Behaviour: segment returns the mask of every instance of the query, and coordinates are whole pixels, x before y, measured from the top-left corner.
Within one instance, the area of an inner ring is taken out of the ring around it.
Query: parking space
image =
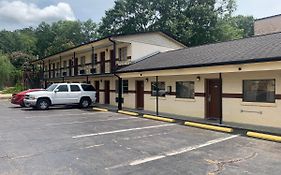
[[[0,101],[0,174],[115,174],[211,174],[280,174],[281,168],[281,144],[277,143],[234,135],[194,128],[171,123],[167,123],[108,112],[96,112],[71,108],[58,108],[45,111],[41,111],[18,108],[11,105],[6,101]]]

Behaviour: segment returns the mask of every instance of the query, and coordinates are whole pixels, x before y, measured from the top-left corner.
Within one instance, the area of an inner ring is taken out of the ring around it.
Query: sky
[[[114,0],[0,0],[0,30],[13,30],[31,26],[36,27],[40,22],[44,21],[49,23],[54,22],[60,20],[79,20],[84,21],[88,19],[91,19],[96,22],[100,22],[101,18],[105,15],[105,11],[113,7],[114,5]],[[281,14],[281,0],[236,0],[238,7],[235,13],[236,15],[240,14],[245,15],[252,15],[256,18],[260,18],[274,15]]]

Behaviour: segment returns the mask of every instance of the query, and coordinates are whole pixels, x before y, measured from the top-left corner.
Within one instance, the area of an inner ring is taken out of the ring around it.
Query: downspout
[[[114,64],[113,65],[113,66],[111,65],[111,72],[118,78],[118,110],[122,110],[122,105],[123,101],[122,96],[122,89],[123,85],[122,78],[116,74],[116,41],[115,41],[111,38],[109,36],[109,39],[108,37],[109,41],[113,43],[113,60],[111,60],[111,64]]]
[[[223,112],[222,109],[223,111],[223,107],[222,100],[223,100],[222,97],[223,90],[222,89],[222,73],[219,73],[220,87],[220,123],[221,125],[223,121],[222,116],[223,118]]]
[[[118,110],[122,110],[122,102],[123,104],[122,91],[123,83],[122,78],[115,73],[114,72],[114,77],[115,75],[118,79]]]
[[[159,87],[158,76],[156,76],[156,116],[160,115],[159,114]]]

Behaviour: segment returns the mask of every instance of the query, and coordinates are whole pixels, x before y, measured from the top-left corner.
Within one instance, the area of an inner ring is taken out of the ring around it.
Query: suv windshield
[[[57,86],[57,84],[53,84],[46,89],[46,90],[50,92],[54,90]]]

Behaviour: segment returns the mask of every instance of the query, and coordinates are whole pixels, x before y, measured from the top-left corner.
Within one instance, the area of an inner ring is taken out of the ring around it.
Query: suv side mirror
[[[59,89],[55,89],[54,91],[55,93],[59,92]]]

